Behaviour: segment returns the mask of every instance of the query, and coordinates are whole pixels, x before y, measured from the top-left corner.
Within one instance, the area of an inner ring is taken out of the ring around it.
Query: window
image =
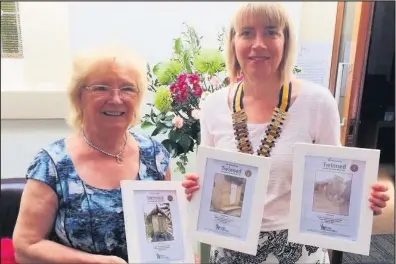
[[[1,58],[22,58],[23,56],[22,43],[20,22],[18,4],[18,2],[1,2]]]

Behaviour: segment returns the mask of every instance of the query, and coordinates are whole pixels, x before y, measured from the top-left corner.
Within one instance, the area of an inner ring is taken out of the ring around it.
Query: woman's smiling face
[[[283,58],[283,53],[285,40],[283,32],[283,29],[273,24],[263,23],[261,19],[257,19],[253,17],[250,19],[245,19],[246,23],[242,23],[238,28],[235,28],[234,44],[236,57],[244,75],[246,75],[263,78],[267,76],[269,77],[278,74],[279,68]]]

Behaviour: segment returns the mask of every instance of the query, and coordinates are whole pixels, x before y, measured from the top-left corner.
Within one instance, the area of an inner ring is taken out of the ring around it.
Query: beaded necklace
[[[269,157],[271,151],[275,144],[275,140],[280,136],[290,105],[292,86],[291,82],[283,85],[280,90],[278,105],[274,108],[270,124],[267,127],[264,138],[261,141],[260,147],[257,151],[257,155],[262,156]],[[251,142],[248,138],[249,134],[247,126],[247,116],[245,111],[243,108],[243,98],[244,94],[243,89],[243,82],[238,84],[232,103],[233,105],[232,123],[233,122],[234,133],[238,150],[244,153],[254,154]]]

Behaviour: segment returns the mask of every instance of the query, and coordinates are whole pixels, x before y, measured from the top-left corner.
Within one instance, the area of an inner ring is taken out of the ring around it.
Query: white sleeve
[[[326,91],[321,97],[318,103],[318,110],[316,116],[316,130],[315,143],[318,144],[328,145],[341,146],[340,129],[341,131],[340,122],[340,117],[339,113],[338,106],[335,99],[332,95],[329,90],[326,89]]]
[[[201,141],[200,145],[204,146],[213,147],[214,147],[214,138],[212,134],[211,135],[209,126],[210,116],[210,105],[207,99],[201,104],[200,119],[200,131]]]

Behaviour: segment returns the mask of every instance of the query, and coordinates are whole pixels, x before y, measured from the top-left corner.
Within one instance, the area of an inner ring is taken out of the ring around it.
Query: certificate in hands
[[[125,224],[129,263],[194,263],[194,258],[193,247],[190,239],[187,235],[187,211],[185,194],[180,182],[160,181],[122,181],[121,186],[123,202]]]
[[[200,181],[200,190],[193,195],[192,204],[192,217],[194,238],[201,242],[216,246],[250,254],[255,255],[257,251],[257,246],[260,230],[271,162],[269,158],[261,157],[242,153],[226,151],[207,147],[200,146],[198,150],[197,163],[198,173]]]
[[[373,213],[369,207],[368,199],[372,185],[377,177],[380,151],[378,150],[308,144],[299,143],[295,145],[292,193],[290,208],[290,216],[291,222],[289,232],[289,241],[304,244],[365,255],[369,254],[372,227]]]

